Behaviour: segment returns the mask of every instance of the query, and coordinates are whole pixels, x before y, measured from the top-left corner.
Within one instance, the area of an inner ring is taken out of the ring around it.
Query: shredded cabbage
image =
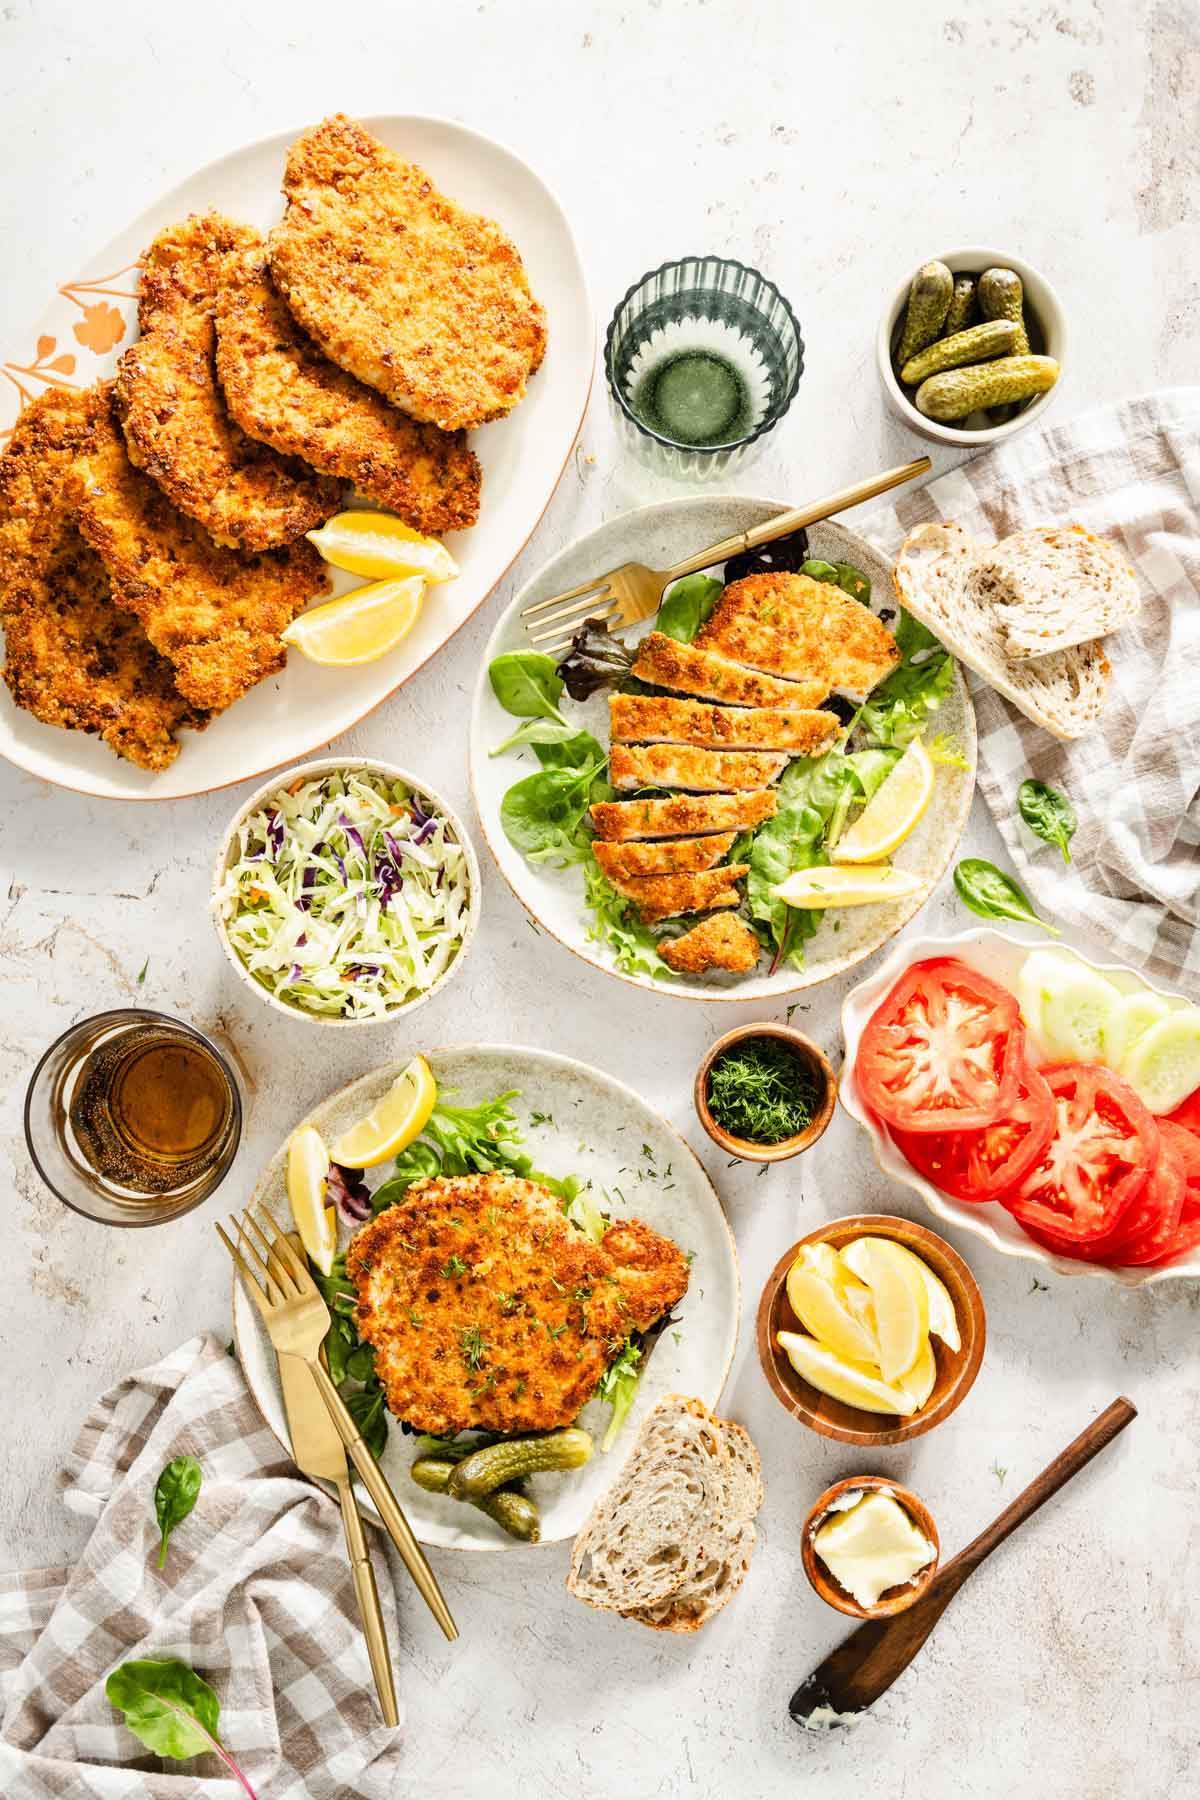
[[[464,850],[441,818],[427,814],[411,789],[367,770],[333,774],[278,793],[241,824],[233,859],[216,896],[227,939],[253,979],[281,1002],[306,1012],[352,1019],[379,1019],[433,986],[461,950],[470,901],[468,865]]]

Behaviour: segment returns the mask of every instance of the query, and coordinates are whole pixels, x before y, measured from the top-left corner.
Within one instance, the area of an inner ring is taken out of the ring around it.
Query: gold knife
[[[322,1399],[312,1373],[301,1358],[279,1354],[278,1363],[294,1458],[300,1469],[311,1477],[335,1483],[341,1508],[350,1563],[366,1643],[384,1721],[389,1728],[398,1725],[398,1713],[390,1657],[379,1598],[357,1502],[352,1489],[344,1446]]]

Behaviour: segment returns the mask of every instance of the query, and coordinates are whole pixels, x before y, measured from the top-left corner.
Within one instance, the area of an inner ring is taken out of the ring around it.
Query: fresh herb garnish
[[[468,1369],[475,1370],[479,1368],[490,1346],[483,1339],[478,1324],[462,1328],[460,1335],[460,1351],[463,1360]]]
[[[1047,784],[1027,778],[1019,786],[1017,798],[1018,813],[1037,837],[1060,848],[1065,863],[1071,863],[1069,844],[1078,827],[1078,818],[1074,807],[1065,795]]]
[[[466,1274],[466,1265],[456,1252],[450,1257],[440,1271],[443,1278],[450,1278]]]
[[[207,1753],[217,1755],[251,1800],[257,1800],[254,1789],[216,1735],[220,1709],[215,1691],[185,1663],[178,1660],[138,1660],[123,1662],[108,1675],[104,1692],[113,1708],[124,1715],[126,1725],[154,1754],[180,1760]]]
[[[811,1069],[782,1041],[765,1036],[741,1040],[718,1057],[709,1071],[707,1089],[708,1105],[716,1122],[733,1137],[756,1144],[774,1144],[805,1131],[813,1121],[821,1095]]]
[[[954,872],[954,885],[962,902],[972,911],[983,918],[1005,918],[1035,925],[1055,937],[1060,935],[1057,929],[1038,915],[1028,897],[1017,882],[985,859],[969,858],[957,863]]]
[[[168,1462],[160,1473],[154,1491],[155,1513],[161,1536],[157,1567],[161,1570],[165,1564],[168,1540],[174,1528],[190,1514],[196,1504],[202,1481],[202,1469],[197,1459],[189,1455],[181,1455]]]

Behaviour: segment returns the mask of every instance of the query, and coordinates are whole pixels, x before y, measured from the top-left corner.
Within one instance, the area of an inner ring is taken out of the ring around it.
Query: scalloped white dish
[[[1021,964],[1031,950],[1047,946],[1045,937],[1017,939],[983,926],[952,937],[911,938],[882,961],[872,974],[848,993],[841,1009],[845,1060],[839,1083],[839,1097],[844,1108],[867,1131],[880,1169],[921,1196],[938,1219],[972,1232],[1002,1254],[1037,1262],[1065,1276],[1105,1279],[1131,1289],[1167,1280],[1200,1277],[1200,1249],[1165,1267],[1113,1268],[1059,1256],[1035,1243],[997,1202],[970,1206],[942,1193],[914,1169],[880,1124],[868,1113],[857,1087],[854,1068],[860,1038],[870,1016],[901,973],[917,961],[936,956],[955,956],[1013,991]],[[1148,991],[1177,1006],[1190,1005],[1186,998],[1157,986],[1126,965],[1096,961],[1069,946],[1062,946],[1086,966],[1100,971],[1126,993]]]

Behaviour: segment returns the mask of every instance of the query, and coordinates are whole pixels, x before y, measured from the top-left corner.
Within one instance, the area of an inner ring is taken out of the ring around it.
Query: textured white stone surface
[[[24,1155],[19,1112],[30,1063],[53,1035],[87,1011],[141,999],[231,1038],[255,1083],[242,1154],[220,1202],[232,1205],[298,1114],[380,1054],[458,1039],[543,1043],[611,1069],[640,1088],[703,1153],[739,1237],[747,1309],[726,1408],[752,1429],[767,1467],[762,1540],[743,1594],[698,1638],[652,1634],[582,1608],[563,1591],[564,1550],[435,1558],[464,1635],[451,1650],[411,1598],[396,1658],[411,1747],[400,1795],[760,1796],[1063,1797],[1079,1800],[1195,1792],[1198,1392],[1196,1290],[1167,1286],[1142,1295],[1030,1273],[962,1238],[990,1308],[989,1352],[975,1391],[952,1423],[875,1464],[916,1487],[936,1513],[946,1551],[959,1547],[1116,1392],[1131,1394],[1142,1415],[1122,1441],[974,1578],[903,1681],[854,1734],[806,1742],[786,1719],[787,1695],[844,1630],[806,1589],[796,1535],[813,1495],[857,1460],[792,1423],[765,1389],[752,1344],[753,1309],[764,1274],[799,1231],[847,1209],[917,1207],[877,1173],[843,1117],[813,1155],[759,1178],[712,1155],[690,1112],[690,1077],[703,1046],[746,1012],[633,994],[539,937],[489,866],[482,928],[465,975],[406,1032],[329,1041],[256,1005],[225,969],[205,917],[209,861],[236,792],[161,808],[92,803],[0,768],[5,885],[0,941],[3,1155],[11,1171],[4,1244],[5,1455],[0,1463],[0,1558],[29,1566],[72,1555],[82,1539],[55,1492],[60,1458],[95,1391],[202,1327],[227,1330],[228,1272],[210,1229],[216,1202],[166,1232],[123,1235],[79,1222],[39,1189]],[[801,316],[809,365],[788,425],[742,487],[797,501],[917,451],[882,408],[871,342],[884,293],[927,253],[956,241],[1007,244],[1051,274],[1068,309],[1073,344],[1058,414],[1195,375],[1200,344],[1199,16],[1194,0],[1000,0],[986,9],[958,0],[841,0],[841,4],[447,0],[338,9],[304,0],[208,0],[201,6],[6,0],[0,6],[1,342],[19,337],[55,280],[170,183],[240,143],[332,112],[441,112],[508,141],[544,171],[576,221],[602,327],[627,284],[666,256],[703,249],[741,256],[774,276]],[[413,765],[468,811],[463,752],[466,700],[498,596],[455,644],[344,744]],[[513,582],[590,525],[666,490],[616,458],[600,389],[572,465]],[[835,1050],[842,983],[806,996],[795,1020]],[[957,927],[964,917],[944,890],[920,917],[921,928]],[[977,805],[966,846],[998,856],[999,840]]]

